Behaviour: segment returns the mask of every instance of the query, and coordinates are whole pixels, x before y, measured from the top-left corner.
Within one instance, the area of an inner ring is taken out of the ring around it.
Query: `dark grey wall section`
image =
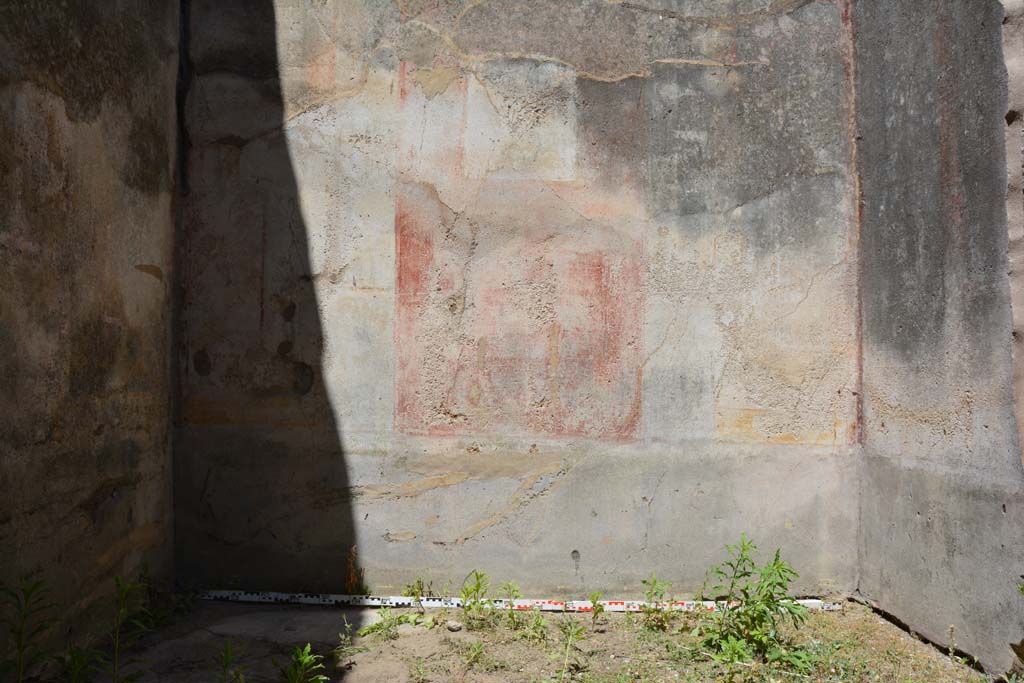
[[[0,582],[15,583],[28,572],[40,572],[70,629],[90,624],[93,607],[106,608],[116,575],[136,577],[144,566],[152,578],[169,580],[172,572],[171,474],[169,433],[171,400],[170,335],[173,226],[172,190],[176,132],[174,120],[178,30],[178,3],[141,0],[78,1],[24,0],[0,3]]]
[[[944,0],[926,3],[915,1],[859,2],[854,5],[859,160],[862,178],[862,269],[865,468],[861,500],[861,594],[937,643],[947,643],[952,624],[957,646],[978,656],[987,667],[1005,671],[1015,657],[1010,645],[1024,639],[1024,601],[1015,588],[1024,567],[1024,474],[1020,462],[1011,392],[1010,311],[1006,264],[1005,171],[1003,153],[1005,74],[1000,47],[1001,6],[996,1]]]

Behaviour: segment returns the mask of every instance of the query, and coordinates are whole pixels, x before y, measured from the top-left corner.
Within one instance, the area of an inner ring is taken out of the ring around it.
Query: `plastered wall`
[[[1005,15],[1002,27],[1003,39],[1003,51],[1007,73],[1008,96],[1005,133],[1007,178],[1007,210],[1009,241],[1009,268],[1012,306],[1014,314],[1013,347],[1014,369],[1014,391],[1018,428],[1024,423],[1024,363],[1021,346],[1024,342],[1024,270],[1022,266],[1024,247],[1024,3],[1019,0],[1007,0],[1003,2]]]
[[[192,0],[161,7],[114,3],[23,3],[0,10],[0,133],[10,142],[0,157],[0,542],[0,580],[40,569],[82,623],[118,574],[172,574],[187,584],[265,589],[393,592],[416,576],[456,589],[471,568],[518,582],[534,594],[633,596],[652,570],[682,593],[696,590],[724,545],[747,531],[766,549],[780,547],[801,572],[797,593],[858,595],[938,643],[955,642],[992,670],[1007,670],[1023,650],[1020,535],[1024,487],[1013,389],[1019,229],[1019,82],[1020,2],[971,1],[677,0],[642,2]]]
[[[168,585],[172,572],[170,416],[173,396],[170,333],[174,224],[175,90],[179,15],[175,5],[122,0],[99,3],[17,2],[0,6],[0,543],[0,582],[11,586],[28,573],[45,581],[60,618],[58,633],[96,625],[94,608],[106,610],[116,575],[135,577],[144,570],[160,585]]]
[[[863,475],[860,504],[860,594],[929,639],[948,646],[952,629],[955,643],[995,671],[1005,671],[1024,653],[1024,601],[1017,589],[1024,560],[1024,478],[1011,393],[1011,319],[1007,256],[1005,143],[1006,73],[1001,53],[1003,12],[998,2],[858,3],[854,14],[859,152],[863,197],[862,260],[864,428]]]
[[[850,31],[842,5],[814,2],[676,2],[661,9],[627,2],[485,2],[191,3],[191,85],[187,108],[189,196],[184,227],[183,409],[177,453],[179,546],[183,570],[207,583],[336,591],[357,584],[359,570],[375,590],[395,590],[416,575],[457,585],[473,567],[542,591],[632,592],[651,571],[693,590],[725,543],[747,530],[768,547],[781,546],[803,571],[801,591],[848,591],[854,586],[859,369]]]

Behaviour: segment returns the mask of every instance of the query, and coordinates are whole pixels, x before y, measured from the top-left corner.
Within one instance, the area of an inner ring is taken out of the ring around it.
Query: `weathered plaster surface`
[[[115,575],[136,575],[145,565],[153,578],[166,581],[172,572],[170,414],[172,395],[169,351],[173,224],[172,197],[175,149],[174,94],[177,63],[177,8],[142,2],[62,3],[40,2],[5,3],[0,9],[0,281],[0,552],[0,582],[12,584],[29,572],[39,572],[67,620],[60,631],[86,623],[89,609],[113,592]]]
[[[1024,423],[1024,321],[1024,0],[1004,0],[1003,51],[1007,73],[1008,97],[1006,119],[1007,212],[1009,240],[1009,268],[1012,305],[1014,313],[1013,338],[1014,380],[1014,393],[1018,426],[1018,431]]]
[[[989,0],[860,2],[735,0],[600,1],[456,0],[194,0],[187,4],[185,143],[179,239],[171,238],[177,13],[121,1],[75,10],[34,2],[0,10],[0,157],[0,271],[0,542],[19,551],[4,557],[0,579],[41,567],[75,614],[102,598],[115,574],[170,571],[169,357],[178,356],[180,419],[173,434],[178,577],[203,584],[291,590],[395,590],[415,576],[455,585],[474,567],[537,592],[629,594],[653,570],[682,592],[697,589],[723,544],[748,531],[767,548],[780,547],[802,573],[798,592],[860,594],[940,643],[954,625],[957,644],[994,669],[1009,667],[1024,635],[1019,593],[1024,487],[1012,386],[1010,297],[1020,298],[1020,119],[1003,113],[1020,110],[1020,3]],[[169,352],[172,285],[179,286],[178,347]],[[1011,81],[1006,103],[1000,41]],[[1009,196],[1009,254],[1002,205]]]
[[[770,547],[783,546],[804,572],[805,591],[852,590],[855,576],[855,459],[859,388],[849,32],[840,6],[830,2],[677,2],[658,8],[637,3],[488,1],[484,2],[193,3],[188,128],[191,140],[184,276],[183,421],[177,448],[180,549],[183,571],[207,582],[338,590],[354,582],[353,551],[373,588],[391,591],[418,573],[457,583],[475,566],[539,590],[598,588],[628,592],[651,570],[692,591],[722,544],[747,529]]]
[[[994,670],[1006,670],[1016,658],[1012,646],[1024,637],[1024,611],[1017,587],[1024,559],[1024,479],[1011,394],[1010,313],[1006,255],[1004,135],[1005,77],[1000,50],[1002,13],[998,2],[893,2],[855,4],[857,111],[863,200],[862,251],[864,406],[864,476],[861,496],[860,593],[935,642],[947,643],[952,625],[957,644]]]

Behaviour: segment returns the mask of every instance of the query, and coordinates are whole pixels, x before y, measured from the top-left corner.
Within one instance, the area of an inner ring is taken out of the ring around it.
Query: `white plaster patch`
[[[484,69],[468,82],[466,98],[466,121],[463,134],[465,157],[464,173],[468,178],[529,179],[564,181],[575,179],[577,101],[574,75],[570,69],[559,65],[529,62],[511,62],[489,69]]]

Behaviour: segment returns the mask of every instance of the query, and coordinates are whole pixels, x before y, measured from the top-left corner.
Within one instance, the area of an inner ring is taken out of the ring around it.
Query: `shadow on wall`
[[[187,51],[183,108],[188,144],[184,157],[182,232],[179,250],[179,373],[181,404],[175,446],[176,545],[179,577],[200,587],[327,592],[361,592],[342,436],[321,375],[324,340],[297,184],[282,126],[286,116],[277,54],[275,13],[271,0],[204,0],[186,3]]]

